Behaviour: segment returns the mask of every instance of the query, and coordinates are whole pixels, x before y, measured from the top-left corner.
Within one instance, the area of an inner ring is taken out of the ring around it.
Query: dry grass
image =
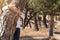
[[[31,27],[27,27],[23,30],[22,28],[21,31],[20,35],[21,37],[26,36],[48,36],[47,31],[49,30],[43,27],[40,28],[39,31],[37,31],[33,28],[35,27],[29,28]],[[33,26],[35,25],[31,25]]]
[[[43,24],[42,27],[38,30],[40,31],[37,31],[34,29],[34,25],[32,23],[32,28],[28,27],[26,27],[23,31],[22,27],[21,30],[20,37],[27,37],[31,39],[25,39],[21,38],[24,40],[37,40],[37,38],[33,39],[32,37],[48,37],[49,35],[49,28],[45,28]],[[60,28],[56,23],[54,30],[54,32],[60,32],[60,31],[59,27]],[[58,39],[60,40],[60,38],[59,39],[60,36],[59,34],[54,34],[54,39],[50,39],[53,40],[54,40]],[[49,40],[47,39],[43,38],[45,39],[41,39],[44,40]],[[40,38],[38,39],[40,40]],[[56,29],[55,30],[55,28],[56,28]],[[55,38],[56,38],[57,39],[55,39]]]

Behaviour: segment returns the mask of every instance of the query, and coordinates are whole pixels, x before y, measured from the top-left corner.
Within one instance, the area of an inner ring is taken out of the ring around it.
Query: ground
[[[20,34],[21,40],[49,40],[47,39],[49,36],[49,28],[45,28],[43,24],[42,27],[39,28],[39,31],[37,31],[34,29],[34,25],[32,23],[32,28],[29,27],[29,26],[24,29],[21,28],[21,33]],[[59,39],[60,36],[60,32],[59,34],[60,30],[58,29],[54,29],[54,38],[56,38],[58,40],[60,40],[60,37]],[[55,24],[57,25],[54,27],[56,28],[60,28],[60,27],[59,27],[55,27],[57,26],[59,25]],[[55,40],[55,39],[51,39],[54,40]]]

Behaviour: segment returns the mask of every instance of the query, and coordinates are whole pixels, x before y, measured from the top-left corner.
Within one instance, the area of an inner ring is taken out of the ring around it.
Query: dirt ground
[[[44,29],[42,28],[41,27],[39,31],[37,31],[33,28],[27,27],[23,30],[22,28],[21,31],[20,36],[23,40],[34,40],[41,39],[38,37],[48,37],[48,33],[46,32],[48,31],[45,27]],[[25,38],[26,39],[24,39],[24,38]]]
[[[20,37],[27,36],[48,36],[47,32],[48,30],[48,29],[43,27],[39,28],[39,31],[36,31],[33,24],[32,23],[32,28],[29,27],[29,26],[24,29],[21,28],[21,29]]]
[[[45,28],[44,25],[43,25],[39,28],[39,31],[36,31],[33,24],[32,24],[32,28],[30,28],[29,26],[24,29],[21,28],[21,30],[20,30],[21,32],[20,32],[20,36],[21,38],[30,38],[30,40],[31,40],[31,37],[37,39],[37,38],[40,39],[40,37],[43,37],[46,38],[46,37],[49,37],[49,28]],[[60,27],[57,27],[57,26],[60,26],[60,24],[58,25],[57,24],[55,26],[56,29],[54,29],[54,33],[55,31],[60,32],[60,30],[58,28],[60,28]],[[60,37],[60,36],[54,34],[57,39],[57,37]],[[28,40],[29,40],[29,39]],[[47,40],[47,39],[46,40]],[[59,40],[60,40],[60,39]]]

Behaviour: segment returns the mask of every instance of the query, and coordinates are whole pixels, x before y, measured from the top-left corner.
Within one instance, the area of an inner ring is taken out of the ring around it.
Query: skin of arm
[[[12,6],[8,6],[10,10],[11,10],[16,13],[19,14],[21,13],[20,9],[16,8],[18,7]]]
[[[10,10],[14,12],[18,15],[22,14],[21,13],[21,10],[17,8],[14,6],[8,6]],[[20,16],[20,17],[22,20],[24,19]]]

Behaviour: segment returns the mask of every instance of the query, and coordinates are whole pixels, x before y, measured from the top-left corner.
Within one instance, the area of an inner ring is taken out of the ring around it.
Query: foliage
[[[0,10],[2,8],[5,0],[0,0]],[[12,2],[10,1],[12,0],[8,0],[8,3]]]
[[[28,5],[29,7],[34,9],[35,11],[40,10],[42,10],[45,14],[46,12],[50,13],[51,12],[59,9],[60,11],[60,0],[26,0],[28,1]]]

